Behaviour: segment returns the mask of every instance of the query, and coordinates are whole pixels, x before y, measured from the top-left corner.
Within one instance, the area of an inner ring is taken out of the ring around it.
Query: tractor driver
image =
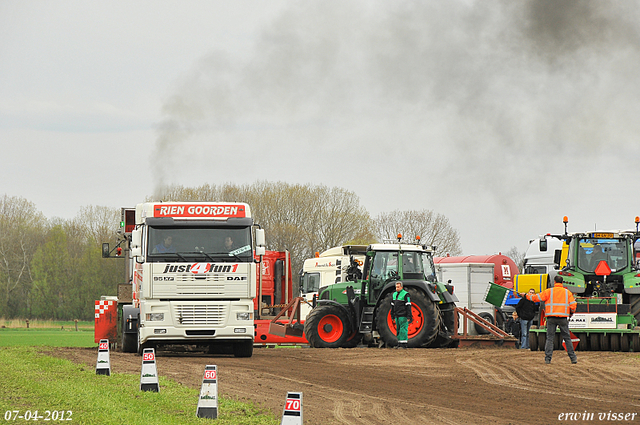
[[[408,292],[403,289],[403,283],[399,280],[396,284],[396,292],[393,293],[390,312],[397,331],[398,348],[406,349],[408,344],[408,324],[412,322],[411,302]]]

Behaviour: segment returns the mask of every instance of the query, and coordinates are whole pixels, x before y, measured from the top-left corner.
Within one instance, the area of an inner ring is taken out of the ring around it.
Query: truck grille
[[[223,305],[192,305],[180,304],[175,306],[175,317],[179,324],[186,325],[194,325],[198,326],[205,325],[224,325],[227,314],[227,308]]]

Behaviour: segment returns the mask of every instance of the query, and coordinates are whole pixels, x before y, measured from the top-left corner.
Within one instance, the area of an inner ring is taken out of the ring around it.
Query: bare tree
[[[521,271],[522,272],[525,254],[525,252],[523,251],[519,251],[517,247],[513,245],[508,251],[504,253],[504,255],[512,259],[516,264]]]
[[[294,273],[301,268],[304,259],[312,257],[316,251],[321,251],[350,242],[369,243],[374,241],[371,218],[355,193],[341,188],[330,188],[323,185],[299,184],[260,181],[253,184],[240,186],[228,184],[219,186],[205,185],[195,188],[186,188],[179,186],[167,187],[159,194],[147,200],[182,201],[186,200],[247,202],[251,207],[255,221],[265,228],[269,250],[290,250]]]
[[[436,213],[430,210],[419,210],[401,211],[398,210],[386,213],[380,213],[374,220],[375,235],[379,240],[392,239],[396,239],[398,234],[403,235],[403,240],[407,241],[411,241],[415,240],[416,236],[420,237],[421,243],[437,247],[438,252],[443,254],[460,255],[462,252],[460,245],[458,232],[450,225],[449,221],[444,215]]]
[[[23,198],[4,195],[0,200],[0,284],[2,288],[2,296],[0,300],[0,316],[11,317],[27,314],[29,309],[28,302],[28,296],[32,281],[30,263],[39,245],[44,241],[47,225],[46,220],[42,213],[37,210],[34,204]]]

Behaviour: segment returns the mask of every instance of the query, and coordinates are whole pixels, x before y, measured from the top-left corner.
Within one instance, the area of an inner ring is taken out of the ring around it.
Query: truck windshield
[[[197,228],[191,227],[187,228],[181,227],[149,227],[148,242],[148,257],[150,262],[163,262],[167,261],[178,262],[207,261],[217,261],[248,262],[253,261],[253,253],[251,243],[251,232],[249,227],[233,228],[235,227],[213,228],[209,227]]]
[[[593,273],[600,262],[605,260],[613,272],[627,267],[628,256],[627,245],[624,239],[580,239],[577,256],[577,262],[578,268],[588,273]]]

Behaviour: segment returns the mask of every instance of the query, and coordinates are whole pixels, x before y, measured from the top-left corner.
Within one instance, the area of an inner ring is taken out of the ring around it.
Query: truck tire
[[[609,351],[610,349],[610,336],[607,334],[604,333],[600,334],[600,347],[601,351]]]
[[[538,351],[539,347],[538,346],[538,340],[537,333],[530,331],[529,334],[529,346],[531,351]]]
[[[590,346],[591,351],[600,351],[600,334],[595,333],[589,334]]]
[[[316,306],[308,315],[304,325],[304,333],[311,346],[317,348],[338,348],[343,346],[351,334],[346,313],[342,308],[336,305],[326,304]]]
[[[546,349],[546,330],[543,332],[538,332],[537,336],[538,342],[538,344],[540,351],[545,351]]]
[[[408,347],[413,348],[425,346],[429,344],[437,337],[440,325],[440,317],[439,310],[434,302],[433,302],[421,291],[411,288],[407,288],[412,306],[412,316],[413,320],[408,329]],[[389,346],[396,346],[397,342],[396,329],[392,319],[390,310],[393,292],[389,292],[384,298],[378,308],[375,319],[377,330],[384,342]]]
[[[253,351],[253,340],[244,340],[239,342],[235,342],[233,345],[233,351],[234,357],[242,357],[246,358],[248,357],[252,357]]]
[[[122,351],[126,353],[135,353],[137,350],[137,333],[128,333],[122,332]]]
[[[580,340],[578,344],[577,350],[582,351],[588,351],[588,342],[587,335],[584,333],[578,333],[577,336]]]
[[[478,314],[478,315],[490,323],[495,325],[494,317],[489,313],[487,312],[482,312]],[[479,336],[480,335],[486,335],[490,333],[490,332],[476,323],[474,323],[474,325],[475,329]]]
[[[620,351],[620,334],[616,333],[612,333],[614,334],[611,334],[610,341],[611,351],[616,352]]]
[[[630,349],[630,345],[629,334],[625,333],[624,333],[620,335],[620,350],[623,352],[628,352]]]

